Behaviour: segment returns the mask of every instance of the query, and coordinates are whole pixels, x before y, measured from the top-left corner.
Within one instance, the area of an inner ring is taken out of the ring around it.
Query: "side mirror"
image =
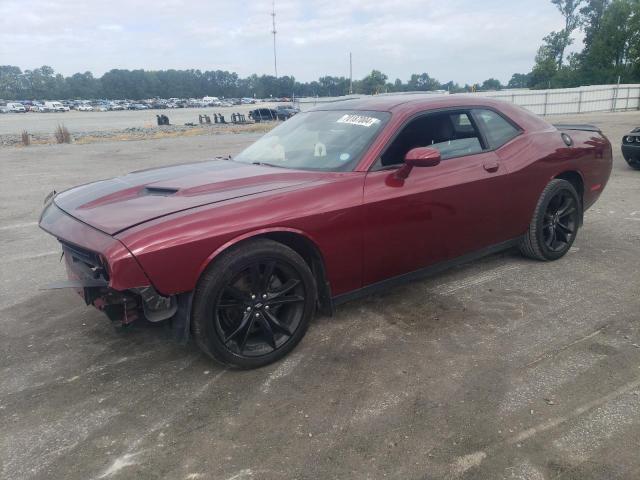
[[[429,147],[420,147],[410,150],[405,156],[405,164],[415,167],[429,167],[438,165],[441,161],[441,154],[439,150]]]
[[[396,177],[399,179],[406,179],[414,167],[430,167],[437,166],[441,161],[441,154],[439,150],[429,147],[417,147],[406,153],[403,166],[396,172]]]

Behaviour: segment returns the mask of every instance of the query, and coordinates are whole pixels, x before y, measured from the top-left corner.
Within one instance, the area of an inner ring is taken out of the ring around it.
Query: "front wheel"
[[[625,156],[625,159],[628,165],[632,168],[636,170],[640,170],[640,157],[632,157],[626,158]]]
[[[314,278],[307,264],[296,252],[282,244],[266,239],[259,239],[246,242],[224,254],[213,262],[200,279],[194,297],[192,328],[196,342],[203,351],[221,363],[242,368],[257,368],[273,362],[283,357],[297,345],[304,335],[315,310],[316,302],[316,290]]]
[[[520,250],[526,257],[544,261],[556,260],[564,256],[570,249],[576,237],[582,213],[581,201],[573,185],[565,180],[559,179],[553,179],[545,188],[541,195],[535,210],[529,229],[521,241]]]

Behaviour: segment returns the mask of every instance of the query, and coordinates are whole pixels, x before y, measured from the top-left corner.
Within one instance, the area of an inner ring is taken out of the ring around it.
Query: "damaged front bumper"
[[[68,215],[51,201],[46,206],[40,219],[40,227],[57,238],[61,244],[68,277],[67,281],[53,283],[45,288],[74,288],[88,305],[92,305],[106,314],[112,321],[121,325],[127,325],[142,317],[153,323],[169,319],[175,316],[179,308],[178,296],[164,296],[157,292],[131,252],[118,240]]]

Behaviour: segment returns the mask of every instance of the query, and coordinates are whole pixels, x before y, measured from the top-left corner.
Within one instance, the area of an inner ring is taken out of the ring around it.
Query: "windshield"
[[[278,167],[307,170],[346,171],[353,169],[368,146],[377,135],[390,116],[388,112],[352,111],[313,111],[298,114],[271,131],[238,155],[234,160],[245,163],[267,164]]]

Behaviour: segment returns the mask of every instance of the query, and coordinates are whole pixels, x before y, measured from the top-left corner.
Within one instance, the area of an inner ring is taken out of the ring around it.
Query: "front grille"
[[[64,254],[71,263],[86,275],[92,277],[90,278],[109,280],[108,272],[106,267],[99,254],[89,250],[64,241],[60,241]]]

